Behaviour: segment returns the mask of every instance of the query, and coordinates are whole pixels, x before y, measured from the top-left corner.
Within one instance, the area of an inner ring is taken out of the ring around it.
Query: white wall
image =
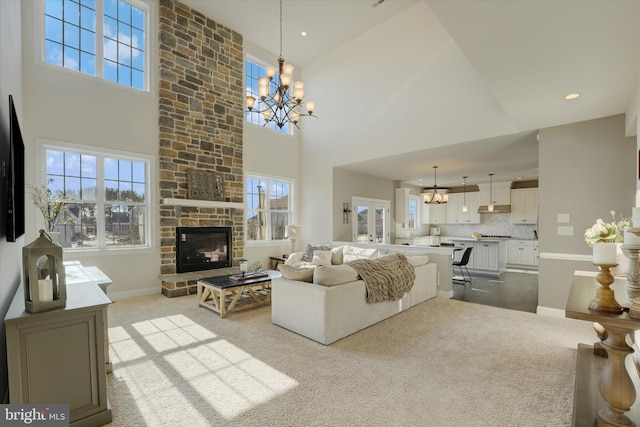
[[[596,270],[591,263],[591,250],[584,241],[584,231],[593,225],[598,218],[611,222],[610,210],[615,210],[618,216],[630,217],[638,178],[636,166],[637,153],[635,137],[626,137],[624,115],[582,122],[540,130],[539,151],[540,178],[539,183],[539,227],[540,244],[539,287],[539,307],[565,310],[574,270]],[[557,214],[569,214],[570,222],[561,226],[573,226],[574,236],[557,235]]]
[[[325,219],[334,216],[332,203],[333,167],[359,161],[518,132],[491,93],[425,2],[418,3],[303,68],[302,77],[305,82],[306,97],[316,100],[317,120],[305,122],[302,151],[302,178],[305,188],[302,198],[303,220],[314,224],[313,234],[306,237],[313,241],[324,241],[331,235],[334,227]]]
[[[298,135],[284,135],[256,125],[245,123],[244,128],[243,164],[246,178],[247,173],[263,174],[271,176],[280,177],[295,180],[293,199],[296,212],[300,207],[298,194],[301,194],[300,167],[299,159],[300,153],[300,143]],[[251,264],[259,259],[266,268],[270,256],[279,256],[291,253],[291,243],[288,239],[280,243],[272,244],[245,242],[245,257]],[[300,214],[293,221],[300,226],[303,233],[305,228],[301,221]],[[296,250],[302,250],[301,242],[296,245]]]
[[[106,82],[99,79],[40,63],[35,58],[39,54],[40,26],[34,24],[35,8],[42,6],[40,1],[23,2],[23,77],[25,82],[23,108],[23,134],[26,152],[26,180],[33,183],[36,175],[34,160],[34,138],[44,138],[151,155],[157,158],[158,148],[158,113],[157,80],[152,74],[150,94]],[[159,270],[160,258],[156,242],[152,251],[116,251],[107,256],[79,255],[65,255],[65,260],[78,259],[86,266],[96,265],[114,281],[107,293],[113,298],[160,292]],[[35,239],[40,218],[28,199],[26,206],[26,241]],[[151,31],[151,53],[156,51],[155,23]],[[151,184],[151,195],[157,207],[156,187]],[[154,237],[159,235],[157,220],[152,228]],[[148,67],[152,70],[158,69],[155,61]],[[157,183],[157,172],[151,179]]]
[[[8,98],[9,94],[14,95],[14,100],[23,131],[25,127],[23,118],[24,104],[22,92],[21,29],[21,0],[6,0],[0,2],[0,139],[8,138],[9,132],[9,105]],[[24,245],[24,236],[13,243],[7,242],[5,236],[0,236],[0,316],[3,320],[21,280],[21,250]],[[6,338],[4,322],[0,326],[0,402],[4,404],[7,396],[8,386],[6,351]],[[0,203],[0,209],[6,209],[5,205]],[[0,141],[1,148],[5,141]],[[0,182],[6,183],[4,177]]]

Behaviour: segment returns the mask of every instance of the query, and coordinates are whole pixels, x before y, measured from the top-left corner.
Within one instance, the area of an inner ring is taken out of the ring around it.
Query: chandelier
[[[249,111],[253,111],[254,107],[263,115],[265,122],[263,126],[273,122],[281,129],[288,123],[293,123],[297,128],[300,117],[309,116],[314,117],[313,112],[316,103],[309,101],[304,102],[306,113],[302,110],[304,93],[304,83],[300,81],[293,82],[293,93],[290,92],[290,85],[292,81],[294,67],[290,64],[286,64],[282,54],[282,0],[280,0],[280,55],[278,59],[278,77],[277,82],[273,82],[276,72],[275,67],[266,67],[266,77],[258,77],[258,90],[259,100],[252,96],[246,96],[246,104]],[[269,87],[273,88],[273,92],[270,92]]]
[[[445,193],[443,194],[438,193],[437,178],[437,170],[438,166],[433,166],[434,170],[434,185],[431,192],[424,193],[424,203],[447,203],[448,199],[448,194]],[[445,190],[447,189],[442,189]]]

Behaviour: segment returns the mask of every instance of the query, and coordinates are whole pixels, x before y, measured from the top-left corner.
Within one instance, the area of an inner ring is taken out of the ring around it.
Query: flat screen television
[[[8,242],[13,242],[25,233],[25,183],[24,179],[25,167],[24,163],[25,157],[25,150],[17,114],[12,95],[9,95],[10,135],[10,151],[7,175],[8,179],[7,192],[7,223],[6,238]]]

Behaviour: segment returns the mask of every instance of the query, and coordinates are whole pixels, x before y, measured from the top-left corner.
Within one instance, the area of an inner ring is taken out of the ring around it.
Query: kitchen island
[[[458,247],[465,249],[468,247],[473,247],[467,268],[470,270],[478,273],[498,276],[506,271],[508,248],[508,239],[500,238],[475,238],[453,237],[446,237],[447,241],[453,243]]]

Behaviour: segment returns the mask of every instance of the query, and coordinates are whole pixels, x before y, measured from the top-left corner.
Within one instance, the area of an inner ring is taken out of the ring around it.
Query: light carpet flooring
[[[108,377],[108,394],[113,413],[112,426],[393,426],[567,426],[571,425],[576,348],[578,343],[593,343],[596,338],[590,322],[556,318],[438,298],[426,302],[328,346],[324,346],[274,325],[270,321],[271,306],[231,314],[225,319],[204,308],[198,308],[195,296],[172,298],[156,295],[119,301],[109,307],[110,353],[114,370]]]

